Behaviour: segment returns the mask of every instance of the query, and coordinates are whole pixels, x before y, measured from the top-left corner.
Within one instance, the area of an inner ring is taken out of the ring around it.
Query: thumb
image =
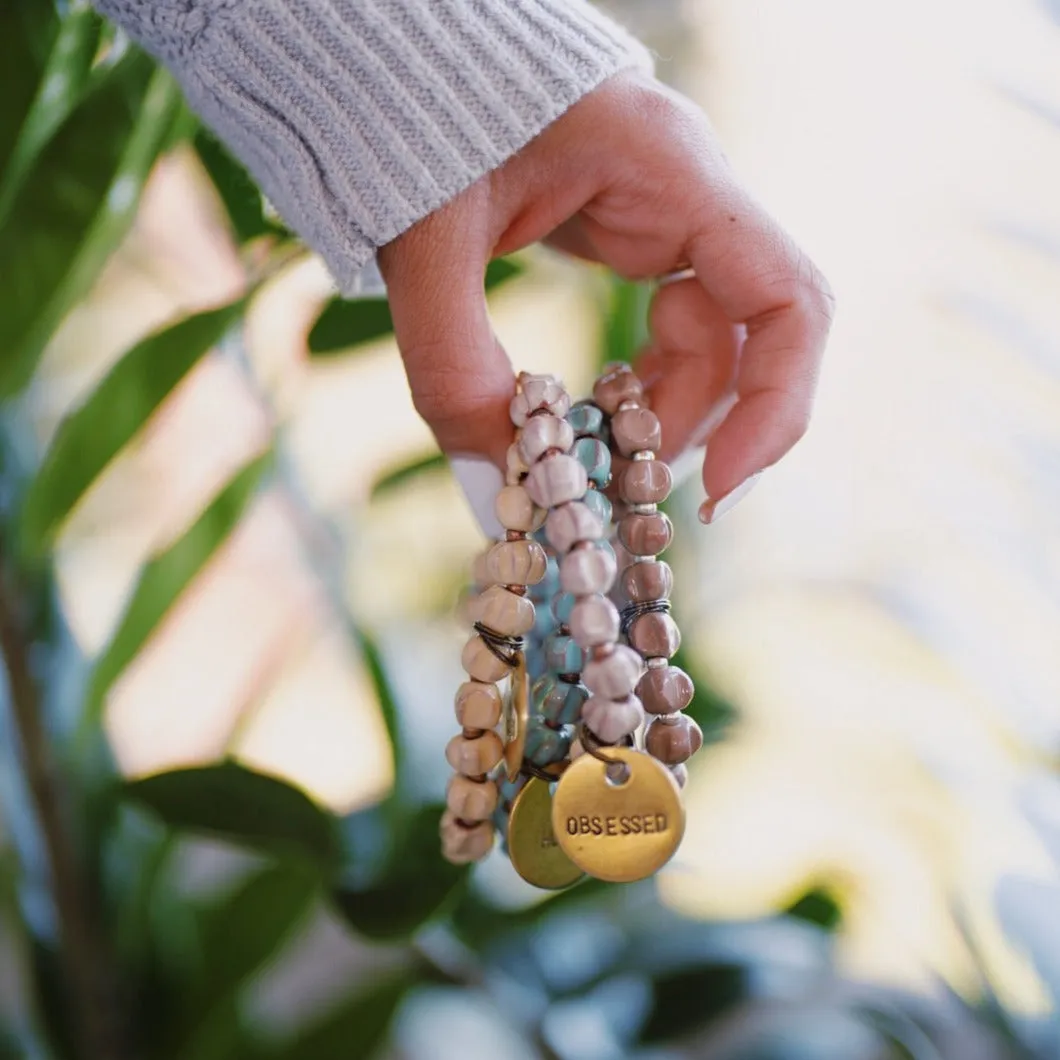
[[[492,329],[483,288],[490,243],[485,234],[487,219],[485,205],[477,203],[472,192],[470,204],[465,195],[427,217],[380,251],[379,265],[387,285],[393,322],[414,405],[435,435],[443,452],[452,457],[485,457],[499,468],[505,467],[505,455],[513,434],[508,409],[516,387],[512,368]]]

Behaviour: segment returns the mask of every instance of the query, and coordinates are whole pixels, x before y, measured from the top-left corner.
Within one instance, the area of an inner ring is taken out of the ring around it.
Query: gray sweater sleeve
[[[651,66],[647,50],[584,0],[95,0],[100,11],[116,21],[175,73],[191,104],[250,170],[278,212],[324,257],[341,289],[352,290],[359,272],[376,250],[511,156],[586,93],[622,68]]]

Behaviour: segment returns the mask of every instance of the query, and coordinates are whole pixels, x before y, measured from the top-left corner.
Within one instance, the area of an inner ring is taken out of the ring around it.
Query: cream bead
[[[579,501],[573,501],[553,509],[549,512],[545,525],[545,531],[548,541],[559,554],[566,554],[578,541],[597,541],[603,536],[603,526],[598,516],[586,505]]]
[[[553,376],[521,376],[521,389],[511,400],[509,409],[512,422],[519,427],[524,426],[533,412],[543,408],[555,416],[562,418],[569,411],[571,400],[564,387]]]
[[[572,638],[583,649],[616,642],[619,634],[619,614],[614,604],[605,595],[593,594],[577,601],[572,608],[568,624]]]
[[[495,501],[495,513],[500,524],[507,530],[528,533],[535,531],[543,524],[547,512],[535,505],[522,485],[508,485],[501,489]]]
[[[615,744],[638,729],[644,718],[644,713],[640,702],[634,694],[620,700],[615,700],[593,696],[586,701],[582,708],[581,718],[590,731],[604,744]]]
[[[561,589],[577,596],[585,595],[596,592],[605,593],[611,589],[617,573],[616,559],[612,551],[598,548],[582,548],[567,553],[561,561],[559,567]]]
[[[527,597],[514,594],[502,586],[492,586],[479,595],[471,609],[475,619],[494,632],[509,636],[519,636],[526,633],[534,626],[535,610],[533,602]]]
[[[487,731],[480,736],[469,739],[461,734],[454,736],[447,745],[445,753],[447,761],[455,771],[469,777],[485,775],[497,766],[503,755],[503,746],[500,738],[494,731]]]
[[[502,541],[492,546],[487,558],[486,571],[493,583],[499,585],[529,585],[536,584],[544,577],[547,566],[547,558],[540,544],[532,540]]]
[[[543,508],[552,508],[569,501],[580,500],[584,495],[588,485],[586,468],[575,458],[565,454],[557,454],[537,462],[530,470],[525,481],[526,488],[535,504]]]
[[[616,645],[613,652],[601,659],[594,659],[585,664],[582,676],[583,682],[593,694],[608,699],[623,699],[632,693],[642,669],[642,662],[638,653],[625,645]]]
[[[492,583],[492,579],[488,572],[487,564],[488,560],[489,549],[487,548],[477,554],[473,562],[472,573],[473,582],[479,587],[484,588]]]
[[[482,859],[492,850],[494,836],[494,827],[491,821],[482,821],[469,828],[460,825],[451,811],[447,810],[442,816],[440,827],[443,856],[452,864],[466,864]]]
[[[466,776],[456,774],[450,778],[446,793],[446,805],[456,818],[468,822],[475,822],[488,819],[497,807],[499,796],[497,785],[491,781],[475,781]]]
[[[474,634],[469,638],[462,652],[461,663],[468,675],[475,680],[486,683],[499,681],[508,674],[510,668],[492,652],[480,635]]]
[[[499,722],[502,711],[502,702],[499,690],[495,684],[476,681],[463,682],[457,691],[454,702],[454,708],[457,721],[463,728],[492,730]]]
[[[574,443],[574,433],[569,423],[552,415],[545,414],[530,417],[522,429],[517,443],[522,457],[526,464],[533,465],[548,449],[557,449],[567,452]]]

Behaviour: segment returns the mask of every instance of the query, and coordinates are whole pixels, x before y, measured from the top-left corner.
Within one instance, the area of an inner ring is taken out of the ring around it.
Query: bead
[[[536,505],[545,508],[552,508],[569,501],[580,500],[586,491],[588,479],[584,467],[574,458],[567,454],[557,454],[537,462],[531,469],[526,478],[526,488]]]
[[[549,600],[559,589],[559,571],[557,558],[552,555],[547,555],[545,573],[541,580],[531,589],[530,596],[535,602]]]
[[[636,731],[644,719],[644,713],[640,702],[635,695],[629,695],[623,699],[615,700],[593,696],[588,699],[582,709],[582,720],[592,733],[604,744],[617,744],[622,738]]]
[[[472,573],[472,579],[475,585],[484,588],[493,584],[492,580],[488,572],[487,563],[489,548],[487,547],[477,554],[473,560]]]
[[[489,730],[494,728],[499,722],[502,711],[502,702],[500,694],[495,684],[475,681],[467,681],[460,686],[455,696],[454,707],[458,724],[465,728]]]
[[[518,441],[521,456],[528,465],[533,465],[548,449],[558,449],[564,452],[569,451],[574,443],[574,433],[572,427],[564,420],[552,415],[545,414],[531,417],[522,428]]]
[[[611,476],[611,456],[609,448],[599,439],[584,437],[574,442],[570,453],[585,467],[590,482],[601,488],[607,485]]]
[[[528,472],[529,466],[523,459],[518,444],[513,442],[508,448],[506,452],[506,466],[509,482],[513,481],[518,482],[520,478]]]
[[[565,555],[560,564],[560,585],[564,591],[582,596],[592,593],[607,593],[613,585],[616,573],[616,564],[613,552],[597,548],[577,549]]]
[[[492,848],[494,836],[493,824],[489,821],[482,821],[469,828],[462,826],[448,809],[442,816],[440,827],[443,856],[453,864],[466,864],[479,860],[487,855]]]
[[[502,775],[497,785],[501,801],[510,803],[514,799],[525,783],[526,779],[521,773],[513,779],[509,780],[506,775]]]
[[[687,783],[688,777],[688,768],[682,763],[680,763],[669,767],[672,775],[679,788],[684,788]]]
[[[694,686],[690,677],[676,665],[657,668],[648,668],[637,684],[637,692],[646,711],[655,714],[671,714],[685,709],[694,697]]]
[[[547,667],[555,674],[575,674],[581,672],[584,662],[583,652],[580,646],[569,636],[557,633],[550,636],[545,643],[545,654]]]
[[[597,406],[588,402],[581,402],[571,407],[566,416],[566,420],[571,426],[576,437],[599,435],[603,431],[604,417],[602,410]]]
[[[533,540],[502,541],[492,546],[487,557],[486,570],[494,584],[505,585],[529,585],[537,583],[545,576],[547,565],[547,558],[542,546]]]
[[[667,464],[659,460],[639,461],[630,462],[623,472],[619,487],[619,494],[623,501],[630,504],[660,503],[668,498],[673,486],[672,474]]]
[[[683,763],[702,747],[703,736],[700,728],[692,718],[684,714],[678,714],[673,716],[657,717],[648,728],[645,738],[645,748],[654,757],[665,764],[672,765]]]
[[[535,683],[532,695],[534,705],[540,716],[556,725],[573,724],[579,719],[582,707],[589,694],[584,685],[558,680],[550,675]]]
[[[533,603],[527,597],[516,595],[499,584],[485,590],[475,602],[472,612],[476,620],[496,633],[509,636],[521,636],[533,628],[535,620],[535,609]]]
[[[462,652],[461,661],[463,668],[472,679],[485,683],[499,681],[509,673],[510,668],[492,652],[480,635],[474,634],[469,638]]]
[[[480,782],[458,774],[451,777],[446,792],[446,801],[448,809],[459,819],[470,822],[488,820],[497,808],[499,799],[497,785],[491,781]]]
[[[629,400],[640,401],[643,396],[643,389],[640,381],[628,365],[620,364],[613,367],[597,380],[593,388],[593,401],[606,413],[613,416],[623,402]]]
[[[588,661],[583,669],[583,682],[593,694],[609,699],[623,699],[633,691],[642,669],[641,657],[634,650],[624,645],[616,645],[614,651],[602,659],[595,659]]]
[[[603,526],[600,521],[584,503],[573,501],[553,509],[549,512],[545,525],[545,531],[548,541],[558,553],[567,553],[578,541],[594,541],[603,537]]]
[[[512,421],[518,428],[524,426],[533,412],[543,409],[558,417],[564,417],[570,408],[570,397],[562,386],[553,376],[524,376],[520,378],[521,390],[511,399],[509,410]]]
[[[668,599],[672,591],[673,583],[673,574],[669,564],[660,560],[643,560],[629,564],[622,573],[622,588],[627,598],[632,602],[643,602]]]
[[[596,489],[588,488],[581,501],[599,520],[602,526],[606,527],[611,524],[613,511],[611,502],[604,493]]]
[[[631,513],[622,519],[618,527],[618,536],[621,543],[633,556],[654,556],[665,550],[672,541],[673,527],[669,518],[662,511],[650,514]]]
[[[611,420],[611,430],[613,442],[623,456],[630,457],[636,452],[645,451],[657,451],[661,445],[661,425],[655,413],[646,408],[631,408],[618,411]]]
[[[495,513],[500,524],[507,530],[529,533],[538,529],[544,522],[546,511],[535,505],[522,485],[510,485],[501,489],[495,501]]]
[[[680,647],[681,637],[677,624],[669,614],[660,612],[641,614],[631,625],[629,635],[629,643],[645,658],[660,657],[671,658]]]
[[[563,626],[568,626],[571,613],[576,602],[575,596],[569,592],[565,592],[557,594],[552,603],[552,612],[557,623]]]
[[[536,765],[543,767],[564,759],[568,753],[571,737],[567,729],[555,729],[545,724],[541,717],[533,716],[528,727],[525,754]]]
[[[580,647],[586,649],[596,646],[614,643],[619,635],[620,621],[618,612],[614,604],[606,597],[598,593],[594,593],[579,600],[574,606],[568,624],[572,636]]]
[[[459,733],[448,742],[446,749],[446,759],[455,771],[469,777],[484,775],[488,773],[499,764],[503,755],[503,746],[500,738],[495,732],[487,731],[480,736],[470,739]]]

